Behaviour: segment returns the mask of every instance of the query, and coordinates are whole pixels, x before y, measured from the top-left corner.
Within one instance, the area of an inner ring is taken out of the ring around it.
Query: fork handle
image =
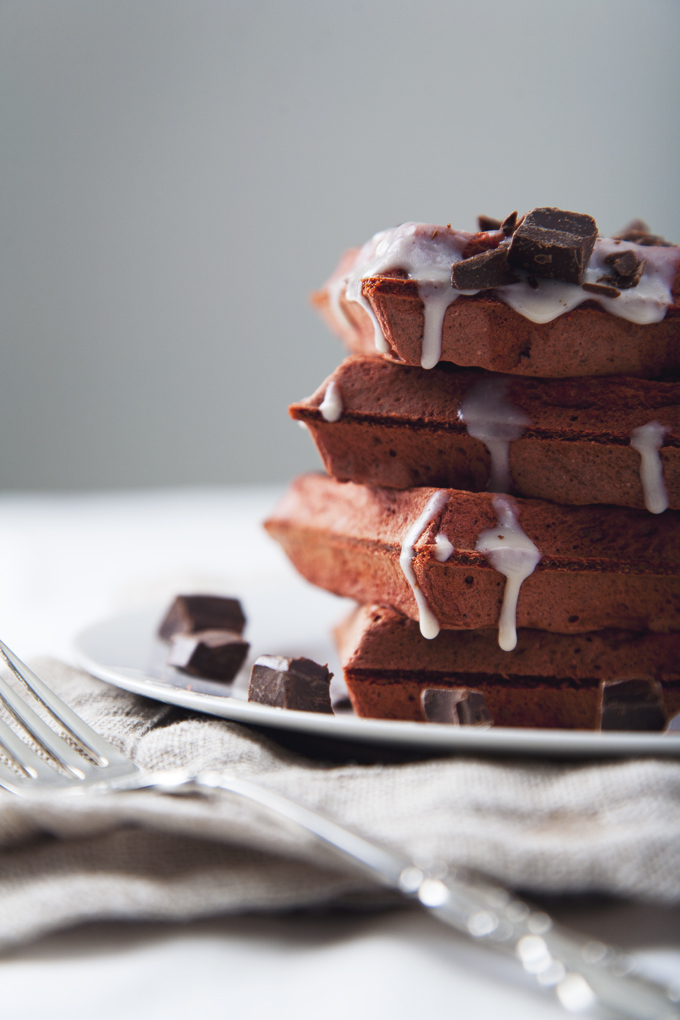
[[[450,873],[437,861],[416,862],[362,837],[327,818],[272,791],[234,776],[205,772],[193,778],[196,786],[223,790],[243,798],[294,824],[377,879],[380,883],[418,901],[444,923],[469,936],[517,956],[525,969],[544,987],[554,989],[562,1005],[571,1012],[586,1009],[597,1001],[631,1020],[679,1020],[680,1012],[674,991],[633,973],[631,961],[613,948],[555,923],[546,913],[514,897],[508,890],[483,876],[462,868]]]

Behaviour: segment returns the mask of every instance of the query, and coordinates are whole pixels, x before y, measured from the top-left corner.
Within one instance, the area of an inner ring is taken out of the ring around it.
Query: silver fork
[[[570,1011],[581,1011],[599,1003],[618,1014],[640,1020],[679,1020],[680,988],[667,988],[633,973],[632,963],[624,954],[598,941],[568,930],[486,877],[464,868],[449,869],[440,861],[413,860],[370,841],[323,816],[258,785],[226,774],[179,771],[151,774],[143,771],[95,732],[1,641],[0,655],[21,684],[38,700],[69,739],[69,743],[55,732],[0,675],[0,700],[48,758],[42,757],[0,719],[0,748],[13,767],[0,763],[0,788],[20,796],[94,794],[115,790],[158,789],[165,792],[208,795],[216,789],[246,799],[269,814],[296,824],[299,828],[388,887],[421,904],[448,925],[478,941],[512,952],[542,987],[554,989],[562,1005]]]

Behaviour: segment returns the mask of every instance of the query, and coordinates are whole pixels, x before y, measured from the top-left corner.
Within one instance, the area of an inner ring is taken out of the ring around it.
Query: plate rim
[[[680,757],[680,733],[662,734],[498,727],[477,729],[401,720],[385,720],[291,710],[258,704],[227,696],[207,694],[173,686],[146,674],[145,670],[108,664],[93,657],[84,645],[98,632],[123,627],[158,614],[158,608],[150,606],[101,618],[80,629],[72,639],[72,657],[77,666],[102,681],[135,694],[225,719],[251,725],[305,733],[342,741],[431,751],[434,755],[444,753],[473,753],[568,758],[603,758],[649,756]]]

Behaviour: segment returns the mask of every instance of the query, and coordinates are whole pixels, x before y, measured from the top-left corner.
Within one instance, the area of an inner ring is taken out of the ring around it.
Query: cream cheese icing
[[[640,455],[640,476],[646,510],[657,515],[665,511],[669,505],[669,501],[663,475],[663,467],[659,451],[663,445],[663,439],[667,429],[658,422],[654,421],[634,429],[631,434],[631,445]]]
[[[597,238],[593,252],[584,273],[584,283],[597,283],[602,276],[611,275],[611,267],[603,260],[615,251],[633,251],[636,256],[646,262],[645,271],[636,287],[621,291],[617,297],[608,297],[583,290],[582,286],[556,280],[536,279],[537,288],[530,287],[525,274],[519,273],[522,278],[520,283],[494,289],[498,297],[520,314],[536,323],[546,323],[571,310],[587,300],[593,300],[611,314],[639,324],[647,324],[662,321],[668,306],[672,303],[671,288],[680,256],[680,250],[672,247],[646,247],[609,238]]]
[[[331,381],[328,385],[325,391],[323,400],[319,406],[319,410],[325,420],[332,423],[338,421],[341,417],[344,410],[341,391],[337,382]]]
[[[445,533],[441,532],[436,535],[433,555],[436,561],[442,563],[446,562],[454,552],[454,546]]]
[[[518,522],[510,501],[498,496],[493,502],[499,524],[494,528],[483,531],[479,536],[475,549],[485,555],[494,569],[506,577],[506,581],[498,627],[499,646],[505,651],[512,651],[517,645],[516,612],[521,585],[533,572],[541,558],[541,553],[535,544],[524,532]]]
[[[389,349],[378,320],[369,301],[362,295],[362,281],[371,277],[397,270],[406,271],[410,279],[415,280],[425,309],[425,319],[421,363],[423,368],[433,368],[441,357],[441,334],[446,308],[463,293],[453,288],[451,280],[451,265],[462,258],[462,251],[472,235],[445,227],[409,222],[395,228],[378,233],[359,251],[353,268],[344,279],[346,300],[358,302],[370,316],[374,324],[376,349],[381,353],[387,353]]]
[[[414,547],[428,526],[444,508],[448,499],[448,492],[444,490],[439,490],[430,498],[423,511],[408,531],[402,543],[400,558],[400,565],[405,577],[412,588],[419,612],[420,633],[427,639],[434,639],[440,631],[439,621],[431,610],[424,595],[419,587],[413,570],[412,561],[415,554]]]
[[[489,375],[476,384],[465,394],[458,411],[458,418],[466,424],[468,433],[471,437],[481,440],[487,448],[491,457],[491,470],[487,491],[503,493],[509,492],[511,481],[509,461],[509,449],[511,441],[520,437],[525,429],[531,422],[527,415],[511,403],[507,396],[509,380],[502,376]]]

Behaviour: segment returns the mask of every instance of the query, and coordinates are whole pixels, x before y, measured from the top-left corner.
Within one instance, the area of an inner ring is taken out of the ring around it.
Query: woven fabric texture
[[[334,764],[293,753],[249,727],[142,699],[60,663],[43,659],[34,665],[47,682],[94,728],[147,770],[183,768],[229,772],[254,780],[394,848],[480,869],[511,887],[535,893],[600,892],[665,903],[680,902],[680,761],[658,759],[569,763],[460,756],[389,764]],[[387,894],[366,877],[244,803],[219,792],[189,797],[139,791],[95,796],[24,799],[0,791],[0,947],[7,948],[57,928],[87,920],[107,918],[191,918],[229,912],[285,910],[342,902],[367,906],[383,901]]]

